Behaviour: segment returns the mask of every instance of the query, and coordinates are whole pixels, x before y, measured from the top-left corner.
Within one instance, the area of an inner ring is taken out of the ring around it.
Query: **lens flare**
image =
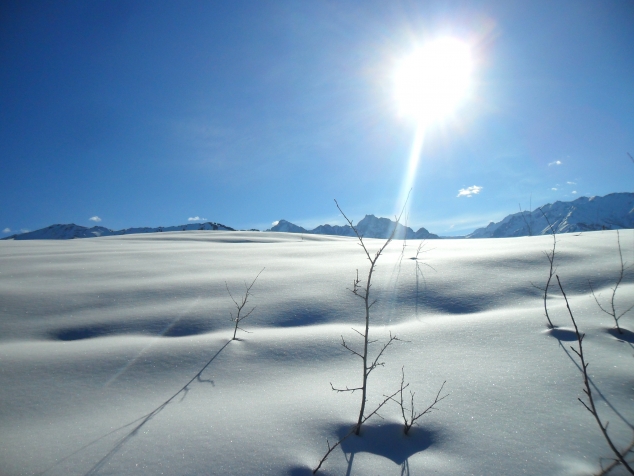
[[[394,76],[395,95],[399,112],[403,116],[411,117],[418,121],[428,122],[443,118],[453,111],[465,96],[469,88],[472,65],[472,61],[470,48],[466,43],[454,38],[441,38],[419,48],[400,62]]]

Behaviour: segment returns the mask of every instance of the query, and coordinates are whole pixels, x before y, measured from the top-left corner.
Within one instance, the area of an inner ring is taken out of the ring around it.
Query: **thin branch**
[[[345,392],[351,392],[353,393],[358,390],[362,390],[364,388],[362,387],[352,388],[352,389],[347,387],[344,389],[335,388],[332,383],[330,383],[332,390],[338,392],[338,393]]]
[[[366,369],[366,376],[369,376],[370,372],[378,366],[383,366],[384,364],[383,362],[379,362],[379,360],[386,349],[390,345],[395,341],[400,341],[399,337],[393,336],[390,331],[390,337],[387,343],[385,343],[370,366]]]
[[[542,289],[544,293],[543,297],[544,311],[548,322],[547,327],[550,329],[556,328],[555,327],[550,318],[548,311],[547,301],[548,297],[548,291],[551,286],[551,281],[553,276],[556,272],[556,268],[554,267],[554,263],[556,252],[556,243],[557,243],[555,230],[545,213],[541,207],[538,208],[549,225],[553,238],[553,245],[552,249],[550,253],[544,252],[550,264],[548,277],[544,288]]]
[[[356,329],[352,328],[350,328],[354,331],[358,333],[361,337],[365,339],[365,335]]]
[[[424,415],[432,411],[437,403],[441,401],[449,395],[447,394],[440,397],[446,381],[441,386],[433,402],[424,410],[422,412],[416,413],[414,402],[415,393],[410,391],[410,407],[408,411],[404,402],[403,391],[409,387],[409,383],[405,384],[404,367],[402,367],[402,376],[400,388],[398,392],[400,395],[398,400],[391,398],[400,408],[404,424],[404,433],[407,435],[414,423]],[[405,414],[409,412],[409,417]]]
[[[587,369],[589,364],[585,362],[583,347],[583,341],[585,334],[580,333],[572,312],[566,295],[558,275],[556,277],[560,289],[565,300],[570,317],[574,326],[579,348],[579,350],[575,349],[571,346],[571,349],[577,354],[580,359],[584,382],[584,392],[588,398],[588,403],[578,399],[593,416],[600,428],[603,435],[614,454],[620,462],[630,473],[634,475],[634,469],[628,463],[623,456],[615,446],[607,432],[608,424],[603,424],[597,412],[589,380]]]
[[[343,337],[344,336],[341,336],[342,342],[342,346],[350,352],[355,355],[363,359],[363,355],[362,355],[348,346]]]
[[[634,305],[619,314],[617,313],[615,300],[617,291],[625,276],[626,271],[630,268],[628,267],[623,260],[622,249],[620,243],[620,234],[618,229],[617,231],[617,244],[619,255],[619,264],[620,262],[619,276],[613,288],[611,288],[612,292],[610,303],[610,310],[606,310],[600,303],[591,283],[590,286],[592,295],[599,308],[605,313],[613,318],[617,331],[622,334],[622,330],[620,326],[619,321],[622,317],[633,309],[634,309]]]
[[[238,330],[249,332],[240,327],[240,322],[249,317],[256,308],[254,307],[244,315],[242,313],[251,295],[251,290],[258,278],[265,268],[263,268],[256,276],[249,286],[245,281],[245,293],[240,302],[236,301],[230,290],[226,281],[225,284],[227,291],[237,310],[236,318],[233,317],[233,313],[230,313],[231,317],[231,321],[235,323],[234,332],[232,340],[236,340],[237,339],[236,335]]]

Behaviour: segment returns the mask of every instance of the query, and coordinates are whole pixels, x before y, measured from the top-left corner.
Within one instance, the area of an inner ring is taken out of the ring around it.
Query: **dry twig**
[[[558,275],[556,277],[560,289],[565,300],[570,317],[574,326],[579,348],[578,350],[571,346],[571,350],[578,356],[580,360],[584,383],[584,392],[588,398],[588,403],[584,402],[581,398],[577,398],[592,415],[595,419],[604,437],[617,459],[630,473],[634,475],[634,470],[626,460],[624,456],[627,452],[621,453],[616,447],[607,431],[609,422],[603,423],[598,414],[595,404],[589,380],[588,369],[589,363],[586,363],[583,348],[583,341],[585,334],[580,333],[572,312],[566,295]]]
[[[245,307],[251,294],[251,290],[256,281],[265,268],[263,268],[256,276],[250,285],[244,283],[245,289],[245,293],[240,301],[236,301],[231,292],[226,281],[225,282],[227,291],[235,305],[237,310],[237,313],[235,317],[231,313],[231,321],[235,323],[234,333],[232,339],[233,340],[237,340],[236,334],[238,329],[248,333],[250,333],[239,326],[241,321],[249,317],[256,307],[254,307],[244,314],[242,314]]]
[[[397,400],[392,397],[389,398],[399,405],[404,424],[404,433],[407,435],[415,422],[423,416],[433,410],[436,404],[448,396],[447,394],[440,396],[446,382],[445,380],[441,386],[433,402],[424,411],[416,413],[414,399],[415,393],[410,390],[410,406],[408,410],[404,401],[403,392],[409,385],[409,383],[405,384],[404,367],[402,367],[402,378],[399,392],[399,400]]]
[[[556,243],[557,243],[555,230],[541,207],[539,209],[549,225],[553,238],[553,245],[550,252],[545,251],[544,253],[549,263],[549,274],[545,285],[543,288],[531,283],[535,288],[543,292],[543,300],[545,315],[548,322],[547,327],[550,329],[556,328],[555,327],[550,318],[547,305],[548,292],[551,286],[552,277],[555,275],[557,269],[554,264],[556,251]]]
[[[634,308],[634,304],[627,309],[619,314],[616,309],[615,300],[616,294],[619,286],[623,280],[626,272],[630,267],[624,264],[620,240],[619,230],[617,230],[617,242],[620,261],[620,271],[619,276],[615,285],[612,289],[612,295],[610,301],[610,308],[608,309],[604,308],[599,301],[591,283],[589,281],[591,292],[597,304],[602,311],[613,318],[616,326],[617,331],[621,334],[623,334],[618,320]]]

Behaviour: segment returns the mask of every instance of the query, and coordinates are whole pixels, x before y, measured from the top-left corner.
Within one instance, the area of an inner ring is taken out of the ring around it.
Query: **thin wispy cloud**
[[[558,165],[562,165],[562,162],[560,160],[556,160],[556,161],[549,163],[548,166]]]
[[[479,194],[483,187],[475,185],[462,189],[460,189],[458,194],[457,197],[466,197],[470,198],[474,195]]]
[[[574,194],[577,194],[577,191],[573,191],[570,193]]]
[[[576,182],[569,181],[565,183],[569,184],[567,185],[576,185]]]
[[[7,229],[6,227],[3,231],[3,233],[10,233],[11,231],[11,229],[7,227]]]
[[[90,217],[89,220],[95,222],[100,222],[103,220],[98,216],[92,216],[94,217]]]
[[[554,187],[550,189],[553,191],[557,191],[558,189]]]
[[[189,216],[188,221],[205,221],[208,219],[206,218],[202,218],[198,216],[194,216],[196,217],[190,217]]]
[[[24,229],[24,228],[19,231],[22,233],[26,233],[30,231],[29,229]]]

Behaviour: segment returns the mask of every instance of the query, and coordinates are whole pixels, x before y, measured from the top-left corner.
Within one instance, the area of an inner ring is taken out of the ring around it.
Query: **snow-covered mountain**
[[[221,224],[209,222],[203,223],[192,223],[176,226],[149,228],[151,227],[130,228],[119,230],[113,230],[99,226],[95,226],[90,228],[73,224],[57,224],[41,229],[30,232],[12,235],[2,239],[7,240],[30,240],[53,239],[60,240],[67,239],[92,238],[102,236],[109,236],[148,233],[176,231],[201,230],[212,230],[235,231],[234,229]]]
[[[499,222],[490,224],[471,233],[465,238],[489,238],[543,235],[551,233],[550,224],[556,233],[563,233],[634,228],[634,193],[613,193],[602,197],[582,197],[570,202],[556,202],[531,211],[524,211],[509,215]],[[145,233],[198,230],[212,230],[237,231],[232,228],[215,222],[205,222],[165,227],[144,227],[113,230],[98,225],[90,228],[73,224],[58,224],[34,231],[8,236],[2,240],[70,239]],[[272,228],[265,231],[322,235],[355,236],[351,227],[325,224],[309,230],[285,220],[278,220]],[[367,215],[355,225],[362,237],[386,239],[390,235],[396,224],[394,220]],[[399,223],[395,235],[395,239],[439,239],[438,235],[433,234],[423,227],[416,231]]]
[[[480,228],[469,234],[466,238],[485,238],[512,237],[551,234],[550,224],[556,233],[563,233],[634,228],[634,193],[614,193],[601,197],[582,197],[570,202],[564,202],[558,201],[552,204],[548,204],[532,211],[524,211],[509,215],[497,223],[492,222],[486,227]]]
[[[343,226],[321,225],[311,230],[308,230],[285,220],[279,220],[272,228],[266,231],[327,235],[350,236],[355,236],[352,228],[348,225]],[[363,237],[370,238],[388,238],[394,229],[396,222],[386,218],[380,218],[373,215],[366,215],[356,226],[357,230]],[[395,235],[395,239],[435,239],[440,238],[436,235],[431,233],[426,229],[422,227],[415,232],[410,228],[399,223]]]

